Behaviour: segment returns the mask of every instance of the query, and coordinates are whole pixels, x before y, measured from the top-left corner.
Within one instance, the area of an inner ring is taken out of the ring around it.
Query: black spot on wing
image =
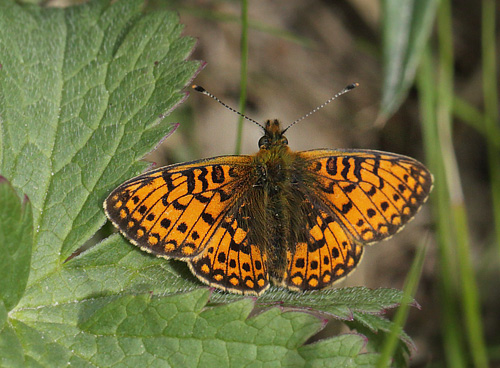
[[[225,177],[223,168],[219,165],[214,165],[212,168],[212,181],[215,183],[220,184],[224,182],[225,181]]]
[[[342,159],[342,165],[344,166],[341,173],[342,177],[347,180],[348,178],[349,168],[350,170],[349,156],[348,158],[347,156]]]
[[[200,169],[200,174],[198,175],[198,179],[202,184],[202,191],[206,191],[208,187],[208,181],[206,178],[207,173],[208,175],[208,171],[206,168],[202,167]]]
[[[332,157],[329,157],[326,164],[326,170],[329,175],[334,176],[337,174],[337,165],[336,158]]]

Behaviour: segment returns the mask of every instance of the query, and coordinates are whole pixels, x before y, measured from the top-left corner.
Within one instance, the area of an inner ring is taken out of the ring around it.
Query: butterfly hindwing
[[[238,293],[251,294],[260,294],[269,287],[266,256],[257,245],[250,242],[248,236],[251,229],[246,226],[240,215],[241,211],[237,211],[234,215],[230,215],[224,219],[207,245],[205,250],[201,255],[188,263],[193,273],[204,282],[222,289]]]
[[[169,166],[148,172],[126,182],[114,190],[105,201],[106,214],[125,236],[142,249],[159,256],[183,259],[193,259],[205,249],[207,243],[222,223],[225,215],[237,200],[239,192],[233,189],[248,175],[250,157],[246,156],[224,156],[211,159],[196,161],[191,163]]]
[[[307,207],[307,224],[305,230],[307,234],[307,242],[299,242],[293,247],[287,250],[287,270],[282,283],[287,287],[293,290],[309,290],[322,289],[347,276],[358,264],[362,256],[363,249],[346,230],[327,207],[321,208],[312,204],[310,200],[305,200],[303,205]]]

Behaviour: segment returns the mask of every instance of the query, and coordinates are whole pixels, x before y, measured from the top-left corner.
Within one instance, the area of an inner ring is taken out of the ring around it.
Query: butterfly
[[[230,292],[260,296],[273,283],[297,291],[323,289],[346,277],[361,261],[364,246],[388,238],[403,228],[426,200],[432,188],[433,177],[426,167],[415,159],[401,155],[373,150],[332,150],[324,149],[295,152],[288,147],[288,142],[278,120],[268,120],[261,126],[264,132],[258,143],[259,151],[254,155],[222,156],[163,167],[145,173],[127,181],[115,189],[104,202],[105,214],[127,239],[143,250],[159,257],[178,259],[186,262],[194,275],[206,284]],[[321,106],[356,86],[352,84]],[[201,87],[192,87],[220,101]]]

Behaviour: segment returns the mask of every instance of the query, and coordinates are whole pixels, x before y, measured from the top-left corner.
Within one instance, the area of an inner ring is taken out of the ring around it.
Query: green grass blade
[[[390,333],[386,340],[381,352],[377,367],[381,368],[389,366],[392,357],[396,349],[401,334],[409,312],[409,308],[417,289],[427,249],[427,240],[419,246],[416,255],[405,283],[403,296],[401,304],[396,313],[393,322]]]
[[[452,130],[451,113],[453,97],[453,62],[451,14],[451,2],[443,0],[438,12],[438,34],[440,49],[438,95],[437,116],[438,132],[450,199],[450,212],[457,243],[459,273],[462,290],[461,294],[464,311],[464,316],[472,358],[476,367],[486,368],[488,364],[479,307],[479,299],[473,266],[471,265],[470,238],[467,222],[465,205],[458,167],[452,141]]]
[[[467,101],[457,96],[454,96],[453,103],[453,115],[464,122],[484,136],[488,143],[493,145],[497,150],[500,149],[500,127],[494,124],[489,127],[485,124],[486,118],[484,113]]]
[[[461,323],[459,317],[457,305],[458,303],[455,266],[452,247],[454,242],[452,227],[449,218],[450,204],[443,164],[440,153],[441,149],[438,134],[436,119],[436,86],[432,58],[428,49],[424,55],[418,76],[418,85],[424,144],[429,167],[435,178],[435,186],[432,197],[433,211],[436,218],[436,227],[439,263],[440,265],[439,290],[442,321],[441,330],[442,328],[444,350],[448,366],[460,368],[467,366],[462,338],[462,333],[460,329]]]
[[[498,123],[499,119],[498,108],[498,97],[496,53],[496,41],[495,22],[497,13],[495,0],[482,0],[482,56],[483,88],[485,115],[484,124],[486,133],[486,140],[490,172],[492,197],[493,214],[498,248],[500,253],[500,146],[500,140],[498,136]]]
[[[241,31],[240,50],[241,54],[240,61],[240,88],[239,111],[241,114],[245,114],[247,91],[246,93],[247,85],[248,45],[248,0],[241,0]],[[237,134],[235,150],[235,154],[240,154],[242,141],[244,119],[243,116],[239,115],[237,129]]]
[[[454,209],[453,213],[455,226],[457,230],[458,246],[458,257],[459,261],[462,290],[462,301],[464,308],[464,314],[471,352],[475,367],[486,368],[489,366],[484,337],[480,308],[480,299],[476,280],[471,260],[472,256],[470,249],[468,226],[465,206],[462,204]]]
[[[290,42],[303,47],[312,48],[318,47],[317,46],[316,42],[312,39],[299,34],[291,32],[285,29],[275,27],[267,23],[262,22],[256,19],[248,19],[248,28],[254,30],[262,32],[282,40]],[[174,8],[182,14],[188,14],[192,16],[213,21],[213,22],[224,23],[236,23],[241,24],[242,20],[241,16],[220,12],[213,9],[208,9],[198,6],[181,5]]]
[[[383,44],[384,84],[382,89],[383,93],[379,117],[377,119],[378,124],[383,123],[400,105],[407,94],[409,87],[414,83],[415,73],[425,45],[433,26],[437,4],[437,0],[384,0],[382,4],[383,16],[383,30],[382,34]]]

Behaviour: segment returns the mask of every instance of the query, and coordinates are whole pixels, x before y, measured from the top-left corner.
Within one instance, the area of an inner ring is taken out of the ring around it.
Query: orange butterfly
[[[259,141],[259,152],[252,156],[224,156],[162,167],[133,178],[116,188],[104,202],[106,215],[126,238],[142,249],[159,257],[180,259],[187,262],[191,270],[202,282],[230,292],[259,295],[269,287],[269,280],[293,290],[313,290],[325,288],[349,274],[360,261],[364,246],[389,237],[401,229],[417,212],[427,198],[432,187],[433,177],[423,164],[406,156],[372,150],[314,150],[298,152],[291,151],[284,133],[277,120],[268,120],[263,127],[265,133]],[[320,107],[356,86],[352,84]],[[220,101],[200,87],[192,86],[197,90]]]

